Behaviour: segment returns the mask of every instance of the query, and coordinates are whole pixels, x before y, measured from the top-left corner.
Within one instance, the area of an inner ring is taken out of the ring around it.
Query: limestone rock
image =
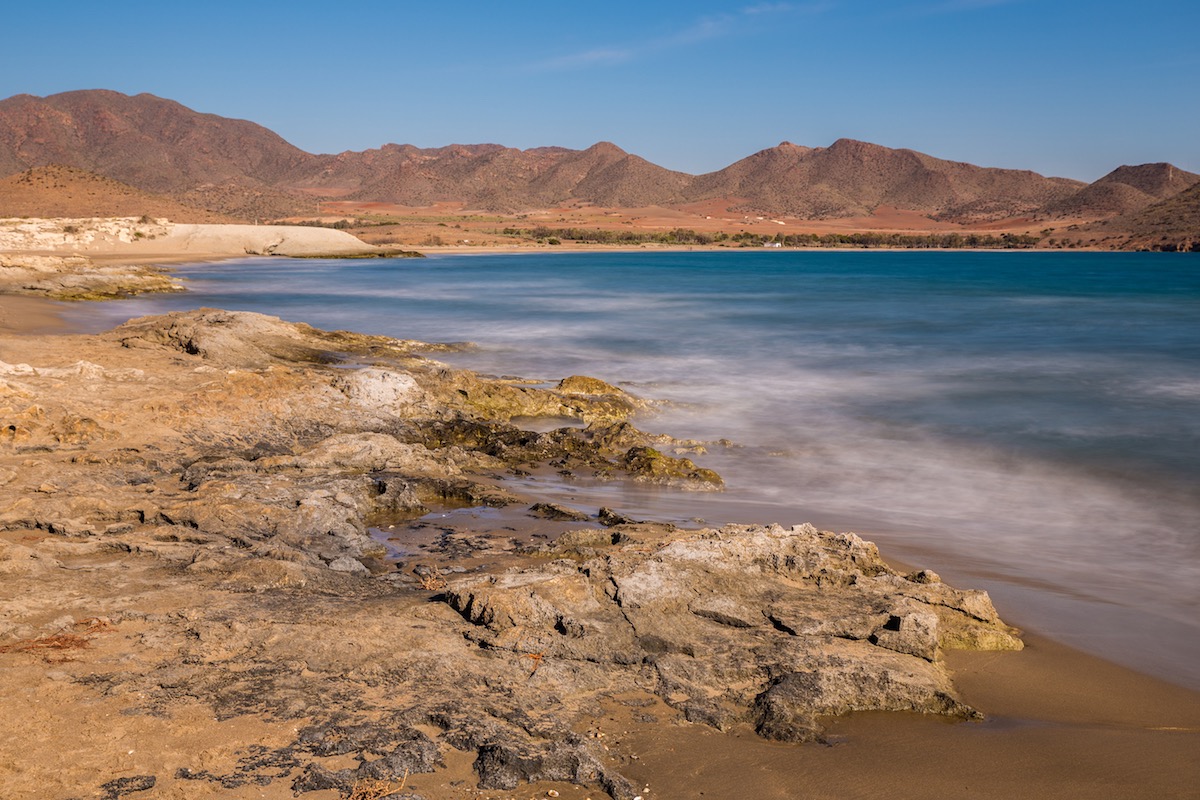
[[[660,696],[692,719],[721,727],[738,719],[754,721],[765,736],[795,740],[821,738],[820,717],[862,710],[904,710],[968,718],[975,713],[955,698],[948,676],[939,662],[939,647],[961,646],[965,640],[953,630],[945,633],[937,609],[954,602],[974,608],[974,599],[942,584],[911,584],[936,593],[923,602],[910,597],[908,581],[889,569],[872,545],[853,535],[822,533],[807,525],[794,528],[731,526],[719,530],[662,532],[660,539],[605,546],[603,536],[587,539],[598,555],[583,563],[561,560],[493,575],[451,580],[445,601],[477,628],[472,637],[488,648],[535,649],[549,659],[618,665],[653,664]],[[970,624],[998,633],[996,637],[977,636],[973,643],[999,647],[1020,646],[1012,630],[998,621],[973,620]],[[548,553],[577,551],[579,543],[565,536]]]
[[[365,368],[349,371],[334,378],[333,385],[348,396],[352,401],[371,408],[382,408],[395,411],[418,400],[422,394],[416,380],[409,374],[376,368]]]
[[[359,561],[348,556],[341,556],[331,561],[329,565],[330,569],[340,572],[363,575],[370,575],[370,570]]]
[[[36,549],[17,544],[0,542],[0,574],[9,575],[33,575],[61,566],[61,562],[54,558],[48,557]]]
[[[843,657],[813,662],[811,669],[786,673],[772,680],[754,701],[756,731],[768,738],[785,741],[814,741],[823,738],[819,717],[868,710],[903,711],[967,718],[981,716],[954,698],[948,678],[942,673],[926,670],[914,670],[899,659],[871,658],[870,664]]]

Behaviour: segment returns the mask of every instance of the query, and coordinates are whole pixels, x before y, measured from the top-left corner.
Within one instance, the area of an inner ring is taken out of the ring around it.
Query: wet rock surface
[[[663,724],[752,725],[764,738],[820,742],[826,717],[860,710],[896,710],[969,718],[978,713],[959,702],[939,656],[949,647],[1018,648],[1021,641],[999,619],[985,593],[952,589],[930,572],[899,574],[858,537],[800,527],[738,526],[693,531],[519,498],[503,487],[503,476],[537,468],[608,480],[647,480],[691,490],[719,487],[719,478],[678,454],[696,445],[641,433],[628,420],[646,404],[603,382],[575,376],[549,387],[456,371],[420,355],[428,346],[211,309],[136,320],[98,337],[0,338],[0,664],[44,712],[47,743],[73,714],[81,738],[72,765],[13,779],[55,781],[59,796],[132,796],[152,788],[204,798],[245,786],[346,796],[372,780],[413,796],[437,797],[440,776],[455,763],[469,763],[469,787],[500,790],[526,783],[567,782],[626,799],[638,794],[590,727],[604,705],[622,697],[662,706]],[[187,747],[125,748],[111,731],[113,714],[131,731],[196,731]],[[537,432],[513,423],[530,417],[571,418],[584,425]]]

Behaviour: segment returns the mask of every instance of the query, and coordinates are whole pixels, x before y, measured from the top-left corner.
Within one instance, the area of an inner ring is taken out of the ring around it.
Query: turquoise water
[[[181,270],[193,289],[185,295],[146,298],[92,308],[96,327],[134,315],[203,305],[260,311],[317,325],[433,341],[473,341],[479,348],[444,359],[484,372],[550,379],[590,373],[667,404],[640,426],[683,437],[732,440],[736,447],[712,447],[703,462],[726,476],[729,490],[715,497],[614,486],[534,484],[526,488],[558,499],[667,519],[813,522],[824,528],[856,530],[896,557],[935,569],[949,580],[989,588],[1005,616],[1110,657],[1200,688],[1200,303],[1200,257],[1137,253],[741,252],[723,253],[596,253],[466,256],[374,262],[249,259]]]

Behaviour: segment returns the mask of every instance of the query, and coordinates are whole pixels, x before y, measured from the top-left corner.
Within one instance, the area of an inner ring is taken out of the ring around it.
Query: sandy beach
[[[1026,650],[1010,654],[953,654],[948,660],[965,699],[988,713],[986,722],[955,724],[903,715],[866,713],[837,721],[832,746],[799,748],[763,742],[750,728],[724,734],[694,726],[632,731],[625,752],[638,756],[631,773],[669,790],[662,796],[732,798],[740,796],[838,798],[1011,797],[1116,798],[1188,797],[1199,774],[1192,755],[1200,729],[1200,706],[1194,693],[1142,676],[1026,633]]]
[[[362,404],[383,397],[412,406],[488,401],[468,408],[477,420],[526,391],[432,371],[404,348],[365,337],[333,341],[302,330],[269,326],[249,339],[218,331],[209,338],[187,318],[106,338],[74,334],[70,305],[35,296],[0,294],[0,361],[6,364],[1,402],[9,432],[0,455],[0,569],[5,575],[0,633],[4,715],[21,721],[23,734],[0,746],[0,784],[13,797],[292,798],[299,773],[296,732],[319,717],[316,706],[382,714],[407,702],[393,694],[423,665],[457,663],[464,638],[431,633],[466,623],[408,577],[387,584],[388,558],[282,534],[261,540],[238,517],[260,512],[285,531],[285,514],[253,494],[303,497],[336,483],[327,502],[362,506],[356,457],[328,449],[333,437],[365,434],[326,430],[322,468],[307,453],[323,407],[354,410],[356,431],[399,431],[402,425]],[[961,701],[983,715],[966,721],[927,714],[874,711],[831,718],[821,744],[768,741],[743,719],[705,725],[660,686],[597,690],[568,718],[592,720],[576,731],[606,769],[629,782],[606,790],[614,797],[1024,797],[1186,798],[1200,785],[1200,694],[1127,670],[1025,631],[1021,651],[944,649],[944,665]],[[541,779],[509,789],[480,788],[469,728],[447,722],[440,734],[456,731],[433,773],[322,786],[310,765],[304,797],[422,797],[428,800],[606,796],[604,786]],[[515,497],[512,510],[486,530],[449,526],[441,565],[526,565],[529,547],[563,534],[563,524],[524,513],[531,501]],[[471,475],[499,474],[500,462],[471,450],[462,438],[453,450],[454,471],[433,462],[404,468],[428,476],[416,491],[464,505],[492,503]],[[518,640],[487,681],[462,671],[463,684],[517,702],[543,678],[551,695],[563,685],[552,658]],[[326,349],[366,352],[358,363],[390,363],[382,378],[330,394],[313,355]],[[319,750],[325,775],[393,750]],[[618,420],[622,399],[591,387],[580,412]],[[616,527],[635,546],[652,551],[665,532]],[[297,501],[294,514],[323,526],[330,507]],[[533,734],[558,711],[537,707],[520,725]],[[198,255],[165,248],[142,262],[197,261]],[[268,440],[282,418],[289,422],[290,450]],[[198,490],[213,500],[200,511],[182,511]],[[92,260],[130,262],[130,255],[97,249]],[[412,378],[386,377],[409,369],[425,395],[413,400]],[[670,480],[694,481],[704,477],[678,466]],[[567,388],[542,403],[575,402]],[[897,575],[916,575],[922,565],[894,565]],[[98,484],[119,474],[124,485],[109,491]],[[324,563],[304,560],[304,547],[320,551]],[[293,618],[292,603],[320,619]],[[427,719],[413,730],[437,736]],[[186,492],[172,473],[190,475]],[[243,321],[221,318],[232,332]]]
[[[8,294],[2,294],[0,298],[0,331],[5,333],[34,334],[64,332],[70,329],[69,308],[66,304],[41,298]]]

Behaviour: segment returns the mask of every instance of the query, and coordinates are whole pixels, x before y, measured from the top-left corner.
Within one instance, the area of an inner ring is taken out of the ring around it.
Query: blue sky
[[[819,147],[845,136],[946,158],[1092,180],[1120,165],[1164,160],[1200,173],[1200,3],[1195,0],[818,0],[722,2],[493,3],[326,2],[93,2],[21,3],[4,11],[5,44],[0,50],[0,97],[99,88],[169,97],[199,111],[254,120],[311,153],[361,150],[396,141],[425,147],[489,141],[522,148],[550,145],[582,148],[604,139],[668,168],[695,173],[711,171],[784,140]]]

